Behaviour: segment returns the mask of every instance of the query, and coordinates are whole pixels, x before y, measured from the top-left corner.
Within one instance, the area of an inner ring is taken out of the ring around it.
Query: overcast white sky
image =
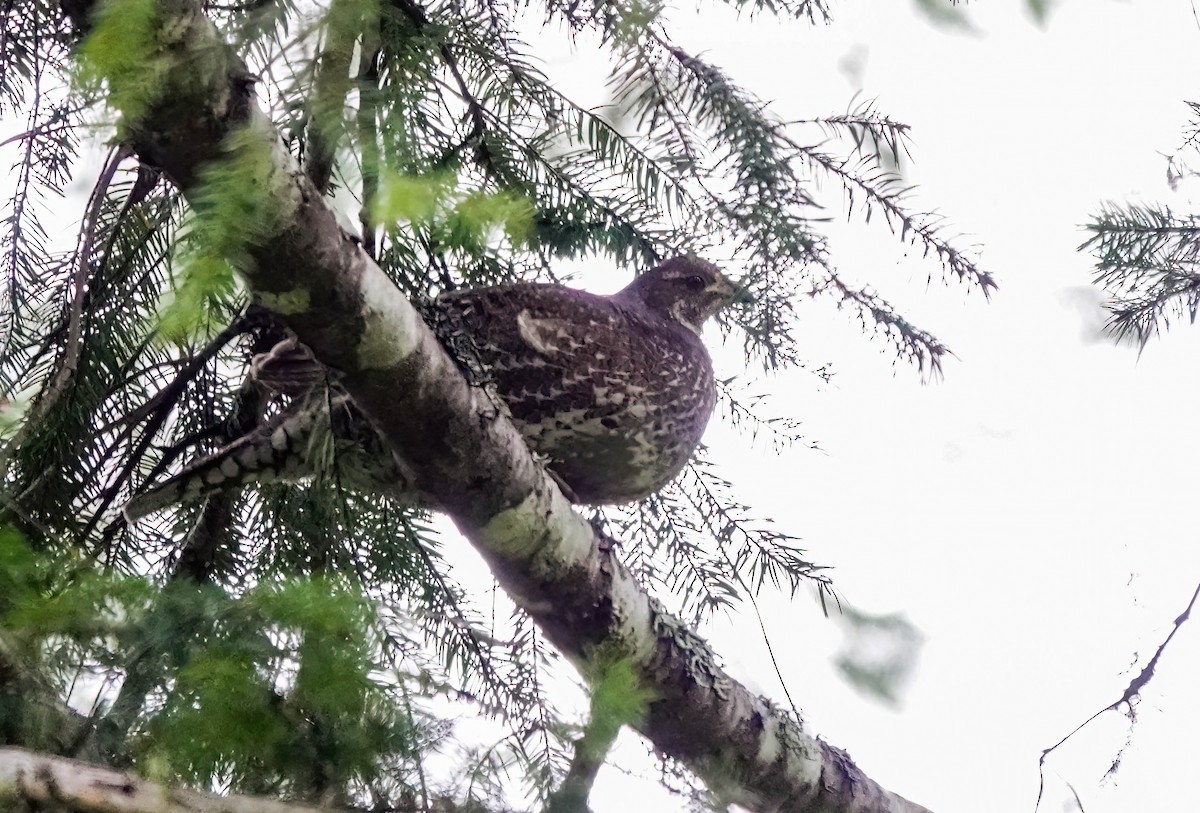
[[[1200,579],[1200,553],[1193,520],[1200,441],[1189,426],[1198,396],[1196,365],[1200,328],[1181,327],[1138,353],[1096,340],[1099,311],[1088,294],[1090,258],[1074,250],[1085,237],[1079,227],[1103,200],[1160,199],[1185,210],[1187,197],[1170,195],[1162,153],[1175,149],[1188,114],[1183,100],[1199,98],[1200,31],[1188,0],[1063,0],[1042,29],[1033,24],[1020,0],[970,3],[973,36],[933,27],[907,2],[841,1],[831,26],[743,21],[711,4],[671,11],[671,29],[682,46],[705,54],[791,119],[841,112],[857,90],[913,129],[915,163],[907,174],[921,185],[918,207],[939,209],[973,244],[1002,285],[990,305],[957,285],[926,285],[930,264],[909,258],[881,226],[834,225],[837,264],[849,276],[874,285],[956,351],[942,382],[924,386],[824,302],[803,306],[806,343],[815,362],[833,361],[837,375],[824,389],[803,373],[766,381],[777,411],[801,418],[823,452],[796,449],[777,457],[714,425],[707,440],[742,494],[805,541],[813,560],[834,566],[836,583],[849,600],[872,612],[904,612],[927,636],[920,667],[898,712],[859,696],[829,666],[840,635],[809,601],[768,600],[765,607],[789,685],[815,733],[846,749],[874,779],[939,813],[1032,811],[1038,754],[1086,717],[1116,699],[1156,647]],[[1193,783],[1200,716],[1200,629],[1192,625],[1177,637],[1144,699],[1119,774],[1102,781],[1130,732],[1126,718],[1110,714],[1081,733],[1050,762],[1044,811],[1072,810],[1069,781],[1090,813],[1197,811]],[[740,678],[782,700],[751,616],[737,616],[704,631]],[[596,813],[669,808],[614,771],[598,783]],[[578,78],[575,96],[596,103],[604,97],[583,67],[590,53],[552,56],[551,74]],[[736,371],[736,351],[722,354],[727,371]]]

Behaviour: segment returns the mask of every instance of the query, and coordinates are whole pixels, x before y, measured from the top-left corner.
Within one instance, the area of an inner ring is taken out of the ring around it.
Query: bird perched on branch
[[[749,300],[748,294],[709,263],[687,255],[664,261],[609,297],[554,284],[519,283],[445,293],[420,309],[437,337],[473,380],[489,387],[527,443],[574,502],[588,504],[612,504],[636,500],[655,492],[678,474],[698,444],[712,412],[716,396],[712,365],[699,334],[705,321],[733,302]],[[343,390],[325,384],[329,377],[294,338],[252,361],[252,375],[265,386],[294,396],[292,403],[265,424],[134,499],[125,508],[130,521],[167,506],[254,481],[295,480],[312,475],[335,476],[348,486],[415,501],[388,446]]]

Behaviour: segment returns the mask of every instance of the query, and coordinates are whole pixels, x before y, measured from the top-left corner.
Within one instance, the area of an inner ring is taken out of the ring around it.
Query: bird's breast
[[[547,459],[548,466],[586,503],[610,503],[631,501],[651,494],[676,476],[689,459],[704,431],[715,403],[715,385],[707,357],[698,361],[671,355],[666,366],[632,371],[592,364],[580,365],[549,376],[517,375],[500,379],[502,396],[515,423],[534,452]]]
[[[439,301],[439,336],[470,369],[474,358],[486,369],[485,382],[495,390],[530,447],[582,502],[598,504],[633,501],[656,491],[679,473],[699,442],[715,403],[715,387],[709,357],[697,334],[651,311],[551,285],[450,296]]]

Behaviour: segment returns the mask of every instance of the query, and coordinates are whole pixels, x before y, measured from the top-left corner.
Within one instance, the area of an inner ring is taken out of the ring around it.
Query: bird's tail
[[[176,475],[130,500],[123,509],[126,520],[131,523],[170,506],[195,500],[232,488],[252,483],[291,482],[315,475],[331,474],[350,486],[371,491],[403,493],[402,478],[391,454],[365,417],[360,414],[346,394],[325,391],[298,402],[269,421],[213,454],[192,464]]]

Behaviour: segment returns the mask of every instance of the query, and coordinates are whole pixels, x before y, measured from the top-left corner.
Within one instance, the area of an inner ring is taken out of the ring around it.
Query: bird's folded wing
[[[517,332],[524,344],[543,356],[551,357],[557,354],[573,352],[582,348],[588,343],[587,325],[581,325],[570,320],[555,317],[535,316],[529,309],[521,311],[516,318]]]

